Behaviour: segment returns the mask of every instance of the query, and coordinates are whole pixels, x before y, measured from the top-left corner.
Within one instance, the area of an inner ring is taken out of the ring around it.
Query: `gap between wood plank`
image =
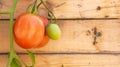
[[[33,54],[40,55],[76,55],[80,54],[89,55],[87,54],[92,55],[120,55],[120,52],[42,52],[38,53],[36,52]],[[19,55],[27,55],[27,53],[16,53]],[[10,53],[8,53],[0,53],[0,55],[6,55]]]
[[[58,18],[58,20],[120,20],[120,18]],[[0,21],[3,20],[8,20],[9,22],[9,19],[0,19]],[[54,18],[53,20],[55,20]],[[15,20],[15,19],[14,18],[14,20]],[[49,20],[50,20],[50,19],[49,18]]]

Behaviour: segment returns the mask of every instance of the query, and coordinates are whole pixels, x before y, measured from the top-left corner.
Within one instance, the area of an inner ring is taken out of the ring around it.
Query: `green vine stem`
[[[10,14],[10,12],[0,12],[0,14]]]
[[[24,60],[22,60],[18,57],[19,56],[15,54],[15,59],[16,59],[22,64],[27,67],[27,65],[22,61]]]
[[[42,3],[40,2],[37,6],[38,9],[39,7]]]
[[[20,61],[27,67],[29,67],[29,66],[26,65],[16,54],[14,50],[13,37],[13,28],[14,14],[15,10],[18,0],[14,0],[13,5],[12,4],[11,8],[9,12],[0,12],[0,14],[10,14],[10,50],[8,62],[6,66],[6,67],[10,67],[11,64],[14,58]],[[45,5],[43,6],[48,10],[50,17],[52,23],[52,19],[54,16],[55,22],[56,23],[57,23],[57,19],[53,13],[47,6],[43,0],[39,0],[42,2],[38,5],[38,8],[41,4]],[[35,63],[34,59],[35,61],[34,56],[30,51],[29,54],[31,56],[33,65],[31,66],[30,67],[34,67],[34,64]],[[35,1],[35,5],[34,6],[36,5],[37,0]],[[34,7],[34,8],[35,8],[36,7]]]
[[[13,25],[14,17],[14,13],[18,0],[14,0],[13,4],[10,10],[10,53],[7,65],[6,66],[6,67],[10,67],[10,65],[13,59],[15,54],[14,50],[13,41]]]
[[[57,23],[57,19],[53,13],[47,6],[43,0],[40,0],[41,2],[47,10],[48,10],[49,14],[53,16],[55,20],[55,23]]]

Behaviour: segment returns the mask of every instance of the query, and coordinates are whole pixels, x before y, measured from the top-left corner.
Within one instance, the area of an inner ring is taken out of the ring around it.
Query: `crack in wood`
[[[93,30],[94,36],[93,45],[96,45],[97,43],[97,38],[102,36],[101,32],[98,32],[96,27],[94,27]]]
[[[115,7],[113,8],[117,8],[120,7],[120,5],[115,5],[113,6],[102,6],[101,5],[100,10],[105,9],[109,9]],[[92,11],[96,10],[96,8],[92,8],[94,9],[89,9],[81,11],[81,13],[88,12],[88,11]],[[97,7],[98,10],[99,7]]]
[[[65,51],[67,52],[41,52],[37,53],[39,52],[34,52],[35,55],[58,55],[56,54],[61,55],[73,55],[74,54],[75,55],[80,54],[91,55],[95,54],[96,55],[100,55],[98,54],[103,55],[120,55],[120,52],[112,51],[107,51],[93,52],[69,52]],[[23,53],[19,52],[16,54],[21,55],[27,55],[27,53]],[[8,55],[10,53],[5,52],[7,53],[0,53],[0,55]]]
[[[96,42],[97,39],[97,35],[96,37],[97,32],[97,28],[95,26],[93,29],[94,36],[93,45],[96,45],[97,44],[97,40]]]
[[[63,6],[63,5],[67,3],[65,2],[62,3],[57,5],[56,8]]]
[[[105,18],[108,18],[109,16],[110,15],[106,15]]]
[[[79,8],[83,6],[81,4],[77,4],[77,5]]]
[[[96,27],[95,26],[92,30],[94,35],[93,42],[94,47],[95,45],[96,50],[99,50],[100,52],[100,48],[98,44],[97,46],[98,41],[97,43],[97,38],[102,36],[102,33],[100,31],[99,33]]]
[[[91,31],[89,30],[87,30],[86,34],[87,36],[91,35]]]
[[[98,5],[97,10],[101,10],[101,7],[99,6]]]
[[[97,39],[96,35],[94,38],[93,45],[96,45],[97,43],[96,39]]]

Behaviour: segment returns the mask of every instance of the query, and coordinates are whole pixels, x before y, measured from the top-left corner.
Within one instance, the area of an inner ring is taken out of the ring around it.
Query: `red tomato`
[[[40,17],[44,23],[45,28],[49,23],[48,19],[46,17],[42,16],[40,16]]]
[[[32,14],[23,14],[19,16],[16,20],[14,24],[13,32],[14,34],[14,38],[16,42],[19,46],[23,48],[28,49],[38,46],[43,39],[45,30],[43,19],[36,15]]]
[[[45,46],[48,42],[49,42],[50,38],[45,34],[43,39],[38,46],[35,47],[38,48]]]
[[[39,45],[35,47],[38,48],[39,48],[44,46],[48,43],[50,39],[46,34],[46,33],[45,31],[43,39]],[[43,22],[45,27],[49,24],[49,23],[48,19],[42,16],[39,17],[41,18]]]

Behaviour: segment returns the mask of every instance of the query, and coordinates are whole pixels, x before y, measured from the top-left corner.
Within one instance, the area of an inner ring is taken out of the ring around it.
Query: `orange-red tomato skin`
[[[44,37],[40,44],[35,48],[39,48],[43,47],[49,42],[50,38],[46,35],[44,35]]]
[[[36,15],[32,14],[26,14],[28,13],[24,14],[23,14],[18,17],[15,22],[13,27],[14,39],[19,46],[23,48],[28,49],[38,46],[43,39],[45,30],[44,23],[40,17]]]
[[[49,23],[48,19],[46,17],[42,16],[40,16],[40,17],[44,23],[45,28]]]
[[[47,36],[46,31],[45,31],[43,39],[39,45],[34,48],[40,48],[45,46],[45,44],[46,46],[49,41],[51,39]],[[48,19],[46,17],[42,16],[40,16],[40,17],[44,23],[44,27],[46,27],[49,23]]]

